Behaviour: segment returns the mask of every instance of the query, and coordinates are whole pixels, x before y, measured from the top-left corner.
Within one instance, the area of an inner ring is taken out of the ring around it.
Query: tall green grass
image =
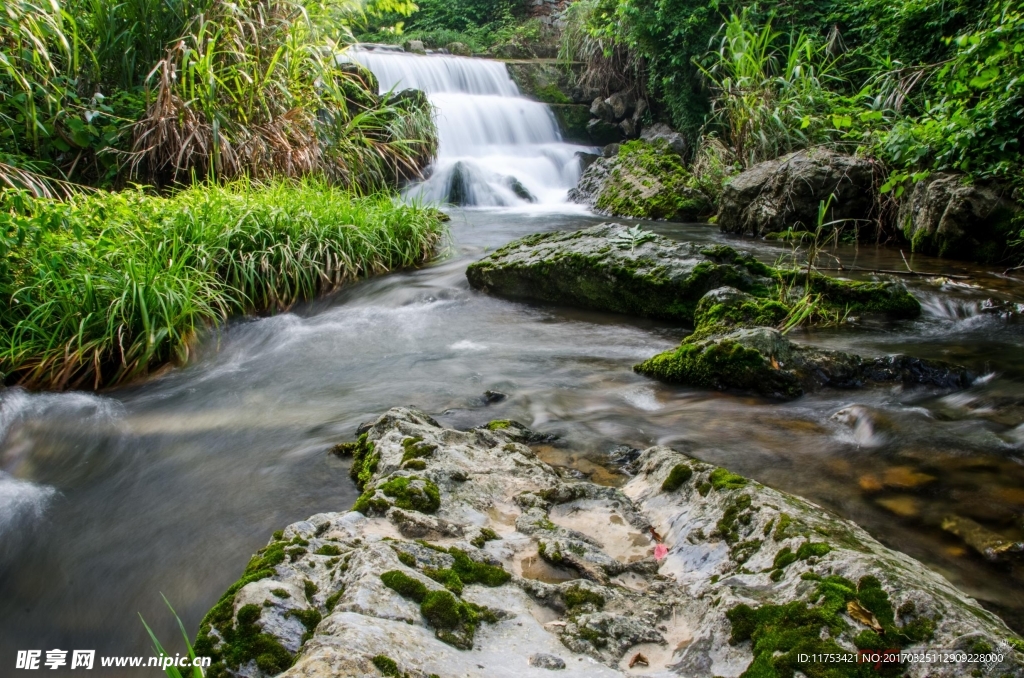
[[[435,211],[398,203],[386,194],[358,197],[315,180],[300,182],[276,182],[263,186],[246,183],[191,188],[166,199],[137,190],[72,196],[65,201],[35,198],[24,192],[6,191],[0,201],[0,226],[7,240],[0,240],[0,290],[4,303],[0,315],[0,367],[7,382],[52,389],[112,386],[171,362],[186,362],[197,333],[235,314],[282,310],[358,278],[420,263],[430,256],[445,229]]]

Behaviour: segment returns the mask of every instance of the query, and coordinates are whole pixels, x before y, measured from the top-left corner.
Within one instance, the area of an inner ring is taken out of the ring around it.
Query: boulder
[[[592,117],[608,122],[614,122],[615,118],[611,107],[608,102],[601,98],[595,98],[591,105],[590,112]]]
[[[819,148],[800,151],[756,165],[735,176],[723,187],[717,220],[722,232],[760,236],[789,229],[814,231],[818,225],[819,204],[831,201],[824,222],[847,221],[854,228],[864,228],[872,219],[875,202],[875,167],[869,160]]]
[[[659,140],[663,140],[669,148],[677,154],[683,156],[685,155],[688,147],[685,137],[664,123],[656,123],[652,126],[644,127],[640,135],[641,139],[653,143]],[[639,124],[640,120],[636,119],[634,123]],[[644,107],[646,110],[646,103]]]
[[[640,228],[608,223],[573,232],[553,232],[531,235],[510,243],[468,267],[467,276],[472,287],[510,298],[530,299],[695,324],[701,337],[742,326],[776,324],[790,313],[795,302],[808,294],[816,295],[821,311],[854,316],[876,314],[896,318],[914,318],[921,312],[920,303],[898,282],[847,281],[815,273],[808,279],[804,271],[772,268],[728,246],[675,241]],[[729,286],[736,295],[743,295],[735,312],[732,304],[707,293]],[[783,289],[788,296],[783,302],[775,299]],[[747,309],[747,300],[758,308]]]
[[[423,42],[419,40],[408,40],[403,45],[406,52],[418,54],[426,54],[426,50]]]
[[[596,163],[581,178],[579,184],[569,192],[570,200],[589,206],[602,214],[648,219],[693,222],[711,214],[712,206],[703,194],[691,185],[695,182],[679,156],[672,152],[664,139],[653,142],[635,140],[614,148],[605,147],[606,158],[600,168]]]
[[[506,245],[467,268],[467,278],[474,288],[508,298],[536,300],[688,323],[692,321],[697,302],[708,291],[725,285],[766,295],[769,270],[765,265],[728,247],[679,242],[636,228],[631,229],[619,224],[602,224],[575,232],[554,232],[531,235]]]
[[[778,328],[791,315],[792,305],[769,298],[758,298],[729,286],[709,291],[697,304],[694,317],[695,331],[676,347],[635,366],[637,372],[663,381],[702,388],[749,391],[769,397],[788,399],[825,387],[854,388],[880,383],[900,383],[906,385],[924,385],[947,390],[967,388],[974,378],[964,367],[901,355],[867,358],[844,352],[800,345],[790,341]],[[900,283],[845,282],[821,276],[810,282],[811,291],[818,293],[824,306],[849,310],[856,307],[858,313],[884,313],[907,316],[920,312],[919,305]],[[794,295],[805,295],[806,287]]]
[[[968,184],[963,175],[952,173],[935,173],[919,181],[901,204],[898,218],[901,229],[916,252],[961,259],[995,262],[1005,257],[1008,240],[1018,234],[1019,230],[1013,223],[1014,216],[1020,213],[1022,207],[1010,199],[1006,190],[995,184]]]
[[[611,112],[612,120],[622,120],[632,113],[635,106],[635,99],[632,94],[626,91],[617,92],[608,97],[605,101]]]
[[[526,444],[533,434],[519,424],[498,422],[467,431],[446,429],[417,409],[394,408],[375,420],[359,443],[370,454],[352,461],[365,471],[367,491],[408,474],[401,467],[410,447],[430,450],[419,473],[436,481],[441,491],[437,518],[460,525],[466,537],[420,542],[399,534],[387,513],[322,512],[286,527],[254,556],[245,573],[202,620],[195,653],[215,659],[208,676],[312,678],[383,675],[497,676],[603,678],[653,672],[666,676],[837,675],[835,665],[856,666],[858,649],[995,653],[999,660],[969,664],[975,677],[1024,676],[1021,639],[992,614],[920,562],[883,546],[860,528],[815,505],[665,447],[650,447],[630,461],[631,479],[619,489],[563,479]],[[911,678],[964,676],[964,662],[906,662],[897,668]],[[559,575],[557,584],[544,582],[526,565],[539,560]],[[834,655],[835,663],[822,663],[820,655]]]
[[[587,123],[586,128],[587,134],[590,140],[593,144],[601,146],[621,140],[621,131],[617,125],[602,119],[594,118]]]
[[[464,43],[460,42],[451,42],[444,47],[448,52],[453,55],[468,57],[472,55],[472,51],[470,47]]]

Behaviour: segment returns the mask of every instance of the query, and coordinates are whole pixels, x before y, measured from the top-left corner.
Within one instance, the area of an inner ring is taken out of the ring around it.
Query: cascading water
[[[575,153],[592,149],[563,142],[554,114],[547,105],[522,96],[503,63],[482,59],[440,55],[419,56],[382,48],[351,50],[349,56],[369,69],[378,79],[381,92],[417,89],[424,91],[435,108],[439,139],[438,157],[428,171],[428,179],[407,189],[407,195],[430,202],[478,206],[512,206],[530,203],[553,204],[564,203],[569,189],[575,185],[580,175],[580,163]]]

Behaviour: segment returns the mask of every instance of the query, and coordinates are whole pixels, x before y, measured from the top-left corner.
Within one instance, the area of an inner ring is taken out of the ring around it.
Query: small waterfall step
[[[354,48],[348,53],[351,59],[365,66],[377,77],[381,92],[417,89],[424,91],[435,108],[439,140],[438,157],[429,169],[427,179],[406,189],[406,196],[430,202],[475,206],[513,206],[537,203],[548,205],[566,203],[568,190],[578,182],[581,170],[577,153],[594,149],[564,142],[554,115],[547,105],[524,97],[510,76],[504,63],[485,59],[442,55],[414,55],[387,49]]]

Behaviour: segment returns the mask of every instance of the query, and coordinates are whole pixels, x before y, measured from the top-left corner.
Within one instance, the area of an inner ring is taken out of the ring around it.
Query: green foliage
[[[432,211],[397,204],[385,194],[360,198],[312,181],[303,183],[237,184],[225,187],[198,186],[169,198],[153,197],[140,190],[75,196],[66,202],[30,198],[25,192],[0,193],[0,293],[6,302],[0,315],[0,368],[8,382],[57,389],[118,384],[172,361],[187,361],[197,334],[235,314],[284,309],[355,279],[420,262],[429,255],[444,229]]]
[[[661,489],[665,492],[673,492],[678,489],[692,477],[693,473],[693,469],[689,464],[683,463],[679,463],[674,466],[662,484]]]
[[[165,596],[161,595],[165,603],[177,622],[186,646],[188,656],[194,664],[197,655],[182,622]],[[140,619],[146,631],[152,642],[155,655],[162,658],[173,656],[165,650],[157,637],[147,624],[140,614]],[[165,673],[168,678],[187,678],[176,666],[169,666],[164,669]],[[194,665],[190,674],[192,678],[204,678],[204,674],[202,668]]]

